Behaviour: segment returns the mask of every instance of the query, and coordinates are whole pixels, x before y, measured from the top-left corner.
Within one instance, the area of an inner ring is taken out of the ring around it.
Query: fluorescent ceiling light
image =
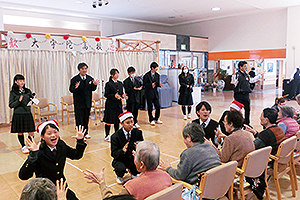
[[[220,7],[214,7],[210,10],[215,11],[219,11],[220,9]]]
[[[78,1],[80,0],[74,2],[77,4],[83,4],[85,2],[83,1]]]

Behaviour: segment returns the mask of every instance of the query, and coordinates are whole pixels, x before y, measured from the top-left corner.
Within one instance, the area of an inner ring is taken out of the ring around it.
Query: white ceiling
[[[97,9],[92,8],[92,2],[95,0],[79,0],[84,3],[77,4],[75,0],[0,0],[0,6],[4,9],[12,9],[44,13],[75,16],[82,16],[97,19],[112,19],[142,22],[171,26],[226,17],[274,10],[279,9],[283,9],[287,7],[300,5],[300,0],[109,0],[109,5],[96,8]],[[211,8],[218,6],[222,9],[218,11],[212,11]]]

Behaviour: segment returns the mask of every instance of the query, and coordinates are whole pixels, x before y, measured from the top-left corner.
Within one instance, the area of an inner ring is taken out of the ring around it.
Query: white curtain
[[[69,89],[70,79],[78,73],[77,66],[79,62],[85,62],[89,66],[88,70],[88,74],[99,80],[105,84],[109,77],[109,72],[111,68],[117,68],[120,72],[119,81],[125,79],[127,75],[127,68],[131,65],[135,67],[137,71],[137,74],[143,74],[150,69],[150,63],[153,61],[159,61],[156,52],[118,52],[96,53],[90,52],[86,53],[76,52],[52,51],[13,50],[1,49],[0,56],[0,61],[1,65],[0,72],[0,91],[1,89],[0,98],[0,123],[10,123],[12,111],[8,106],[9,102],[9,93],[11,89],[13,77],[18,73],[24,74],[26,86],[33,92],[35,92],[37,97],[44,97],[49,99],[49,102],[55,103],[58,107],[59,111],[61,109],[60,98],[65,95],[70,95]],[[97,88],[96,92],[102,93],[102,83]]]

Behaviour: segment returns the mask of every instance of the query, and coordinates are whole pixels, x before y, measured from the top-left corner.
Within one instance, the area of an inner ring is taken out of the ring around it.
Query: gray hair
[[[159,163],[160,155],[160,151],[158,146],[154,143],[150,141],[142,141],[137,144],[135,158],[136,162],[140,163],[142,160],[145,165],[147,170],[155,170],[157,167]]]
[[[281,110],[283,118],[284,117],[289,117],[293,118],[295,110],[294,108],[288,105],[280,105],[279,107]]]
[[[193,122],[194,123],[190,123],[185,126],[182,132],[184,138],[187,138],[189,134],[190,138],[191,136],[191,141],[194,142],[198,142],[203,143],[204,141],[204,136],[205,134],[203,129],[200,125],[200,124]]]
[[[298,94],[295,98],[297,102],[299,102],[300,104],[300,94]]]
[[[20,200],[57,200],[56,187],[52,181],[51,181],[47,178],[33,178],[35,179],[31,179],[24,187],[21,194]]]

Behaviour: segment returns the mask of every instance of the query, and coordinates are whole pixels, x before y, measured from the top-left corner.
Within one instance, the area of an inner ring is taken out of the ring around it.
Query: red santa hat
[[[118,117],[120,121],[121,122],[122,122],[129,118],[133,118],[133,114],[130,112],[123,112],[125,113],[121,113]]]
[[[52,124],[56,126],[58,128],[59,128],[58,125],[57,121],[53,120],[49,120],[51,121],[47,121],[42,123],[37,126],[37,131],[39,134],[40,136],[43,130],[47,125]]]
[[[236,109],[235,110],[239,111],[243,110],[241,109],[244,108],[244,105],[239,102],[235,100],[231,103],[230,108]]]

